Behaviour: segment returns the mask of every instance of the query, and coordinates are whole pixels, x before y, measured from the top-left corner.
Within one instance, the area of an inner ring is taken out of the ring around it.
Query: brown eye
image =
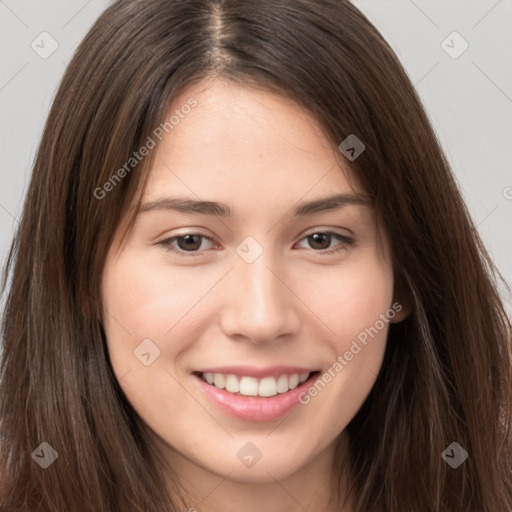
[[[194,251],[199,249],[201,245],[202,239],[201,235],[188,234],[183,236],[177,237],[176,238],[179,248],[186,251]]]
[[[307,237],[309,241],[312,248],[317,249],[329,249],[332,238],[332,235],[325,233],[315,233]]]
[[[353,239],[332,231],[317,231],[306,236],[301,240],[307,240],[309,247],[313,249],[320,254],[330,254],[342,251],[353,243]],[[341,243],[336,244],[332,249],[331,243],[336,240]]]
[[[184,256],[197,256],[196,253],[206,249],[202,247],[204,239],[205,240],[212,243],[214,242],[208,237],[200,233],[188,233],[186,234],[173,237],[161,241],[157,244],[164,246],[166,250],[168,250]]]

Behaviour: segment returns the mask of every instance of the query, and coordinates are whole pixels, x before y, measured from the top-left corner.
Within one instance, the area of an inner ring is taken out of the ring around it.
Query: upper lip
[[[317,371],[319,370],[317,368],[313,368],[294,366],[276,366],[261,368],[241,365],[239,366],[227,366],[202,368],[195,371],[195,373],[208,373],[230,375],[235,375],[240,377],[247,376],[256,378],[273,377],[278,378],[282,375],[287,375],[309,373]]]

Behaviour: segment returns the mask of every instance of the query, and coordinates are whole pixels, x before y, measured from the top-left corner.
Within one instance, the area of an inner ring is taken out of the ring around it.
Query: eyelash
[[[307,234],[299,241],[302,241],[315,234],[331,235],[342,243],[338,244],[334,249],[316,250],[312,250],[321,255],[329,255],[341,252],[353,244],[354,240],[351,238],[336,232],[328,230],[319,230]],[[176,249],[171,245],[175,240],[183,238],[187,236],[199,236],[213,243],[215,242],[210,237],[198,232],[190,232],[163,240],[156,245],[163,245],[166,251],[170,251],[184,257],[191,257],[193,258],[199,256],[199,251],[193,252],[189,252]]]

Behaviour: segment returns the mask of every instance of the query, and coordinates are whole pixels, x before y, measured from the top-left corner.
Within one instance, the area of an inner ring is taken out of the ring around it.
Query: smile
[[[304,391],[321,375],[319,370],[291,367],[277,367],[265,370],[258,370],[246,367],[225,367],[193,372],[195,381],[212,405],[222,413],[245,421],[258,422],[277,420],[289,413],[300,404],[298,397]]]
[[[218,373],[203,373],[202,378],[209,384],[214,386],[219,389],[224,389],[228,392],[245,396],[252,396],[269,397],[277,395],[279,393],[285,393],[295,388],[309,378],[311,372],[305,372],[300,374],[297,373],[289,375],[283,374],[277,378],[270,376],[259,379],[248,376],[244,376],[240,377],[232,374],[227,375]]]

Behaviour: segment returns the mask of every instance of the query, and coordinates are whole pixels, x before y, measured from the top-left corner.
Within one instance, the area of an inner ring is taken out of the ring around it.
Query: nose
[[[220,314],[220,325],[224,334],[233,339],[244,340],[259,344],[292,337],[299,332],[301,321],[301,315],[299,309],[300,301],[293,292],[292,283],[287,282],[287,277],[279,268],[270,256],[270,251],[264,251],[254,262],[248,263],[237,256],[232,270],[226,278],[225,287],[222,292],[224,299]]]

